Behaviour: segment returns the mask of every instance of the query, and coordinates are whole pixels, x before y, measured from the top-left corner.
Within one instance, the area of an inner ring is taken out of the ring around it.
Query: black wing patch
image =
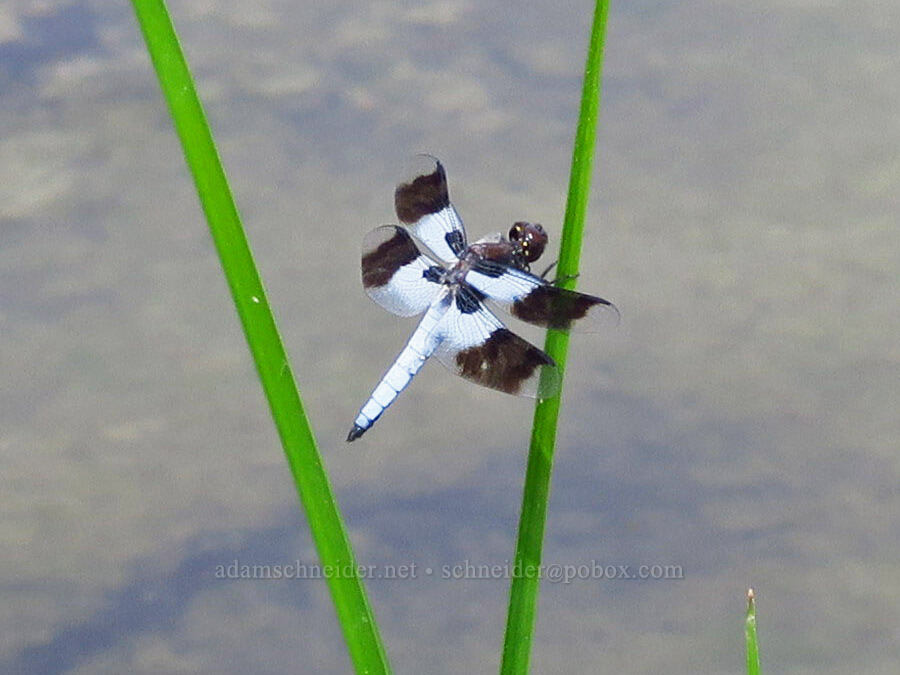
[[[531,324],[565,330],[570,329],[575,321],[583,319],[594,309],[615,310],[614,305],[605,299],[549,285],[537,287],[521,299],[514,302],[511,308],[511,313],[518,318]]]
[[[400,221],[406,224],[415,224],[426,215],[435,214],[450,206],[449,195],[445,171],[440,161],[434,160],[435,167],[432,172],[415,177],[411,182],[400,184],[395,191],[395,210]]]
[[[445,171],[441,163],[431,156],[422,155],[417,157],[420,166],[413,179],[398,186],[395,192],[395,210],[400,221],[410,227],[413,235],[417,238],[444,263],[455,263],[467,247],[466,235],[460,218],[450,201]]]
[[[559,329],[570,329],[578,322],[582,323],[583,330],[596,330],[606,323],[618,324],[619,313],[614,305],[605,299],[557,287],[526,271],[491,261],[479,261],[466,276],[466,281],[490,299],[502,305],[514,316],[529,323],[543,327]]]

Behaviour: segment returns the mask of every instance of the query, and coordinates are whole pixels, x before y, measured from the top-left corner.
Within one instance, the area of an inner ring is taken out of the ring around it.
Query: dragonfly
[[[401,225],[387,225],[374,229],[364,237],[361,264],[363,290],[386,311],[405,317],[423,315],[413,334],[360,410],[347,437],[348,443],[361,437],[378,420],[432,355],[452,372],[476,384],[510,394],[545,399],[557,394],[560,379],[556,365],[549,355],[508,329],[485,302],[495,303],[520,320],[541,327],[568,330],[577,322],[591,325],[611,320],[618,324],[619,311],[611,301],[563,288],[532,273],[529,266],[541,257],[549,239],[541,224],[520,221],[513,224],[506,236],[498,233],[469,244],[460,216],[450,200],[445,168],[437,158],[419,155],[426,167],[411,180],[400,184],[395,191],[395,211]]]

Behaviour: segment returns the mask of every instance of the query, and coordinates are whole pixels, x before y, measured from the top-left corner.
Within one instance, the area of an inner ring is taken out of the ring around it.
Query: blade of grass
[[[389,673],[389,666],[344,527],[271,311],[249,247],[207,122],[173,26],[163,0],[133,0],[133,5],[177,131],[251,351],[302,503],[304,507],[323,569],[335,572],[325,575],[354,667],[358,673]]]
[[[745,624],[746,652],[747,658],[747,671],[748,675],[761,675],[761,670],[758,649],[756,625],[756,619],[755,598],[753,588],[748,590],[747,598],[748,602]]]
[[[541,563],[543,539],[561,397],[561,391],[557,396],[539,402],[536,407],[528,459],[514,564],[515,574],[512,579],[503,654],[500,672],[504,675],[527,673],[534,627],[540,579],[538,572]],[[584,220],[588,202],[599,105],[605,33],[609,0],[597,0],[595,8],[584,78],[580,111],[574,146],[567,205],[560,247],[558,271],[565,287],[572,288],[578,270]],[[562,377],[565,371],[568,342],[568,332],[549,330],[544,349],[555,361]]]

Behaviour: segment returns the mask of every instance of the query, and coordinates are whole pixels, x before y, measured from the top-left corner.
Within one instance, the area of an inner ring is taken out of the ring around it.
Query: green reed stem
[[[527,466],[514,567],[519,573],[512,578],[501,669],[502,675],[519,675],[527,673],[535,623],[540,579],[537,571],[541,563],[544,532],[561,398],[561,392],[552,398],[539,401],[536,407]],[[600,88],[609,0],[597,0],[585,70],[580,112],[574,146],[566,212],[561,241],[558,271],[563,286],[572,288],[578,272],[584,221],[589,197],[593,157],[600,100]],[[544,349],[555,361],[562,377],[565,372],[568,344],[568,332],[549,330]]]
[[[225,275],[302,503],[323,568],[338,571],[326,578],[352,662],[357,673],[390,673],[386,656],[362,582],[356,572],[355,559],[292,373],[209,128],[176,34],[163,0],[131,0],[185,154]],[[303,636],[298,636],[298,672],[310,672],[303,663]]]

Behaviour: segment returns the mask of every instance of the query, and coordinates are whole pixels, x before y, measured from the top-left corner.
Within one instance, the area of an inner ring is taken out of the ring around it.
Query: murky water
[[[900,296],[897,292],[900,14],[884,0],[846,9],[786,1],[743,7],[704,2],[612,3],[595,182],[579,287],[616,301],[624,319],[616,331],[572,339],[544,558],[573,579],[543,585],[533,657],[534,672],[742,672],[744,592],[756,588],[764,663],[774,672],[894,673],[898,650]],[[250,564],[310,572],[316,558],[204,222],[133,17],[125,3],[11,1],[0,10],[0,505],[0,670],[7,672],[348,672],[349,666],[325,585],[314,579],[249,580],[226,572]],[[392,221],[393,182],[405,157],[424,150],[443,158],[452,195],[473,238],[531,219],[559,236],[591,4],[427,3],[172,2],[172,8],[360,561],[392,579],[374,579],[367,586],[396,672],[492,672],[499,663],[508,582],[502,572],[512,556],[532,405],[460,382],[430,363],[372,431],[351,447],[343,440],[356,411],[415,325],[371,304],[359,284],[359,245],[366,230]],[[642,565],[681,568],[681,579],[625,580]]]

